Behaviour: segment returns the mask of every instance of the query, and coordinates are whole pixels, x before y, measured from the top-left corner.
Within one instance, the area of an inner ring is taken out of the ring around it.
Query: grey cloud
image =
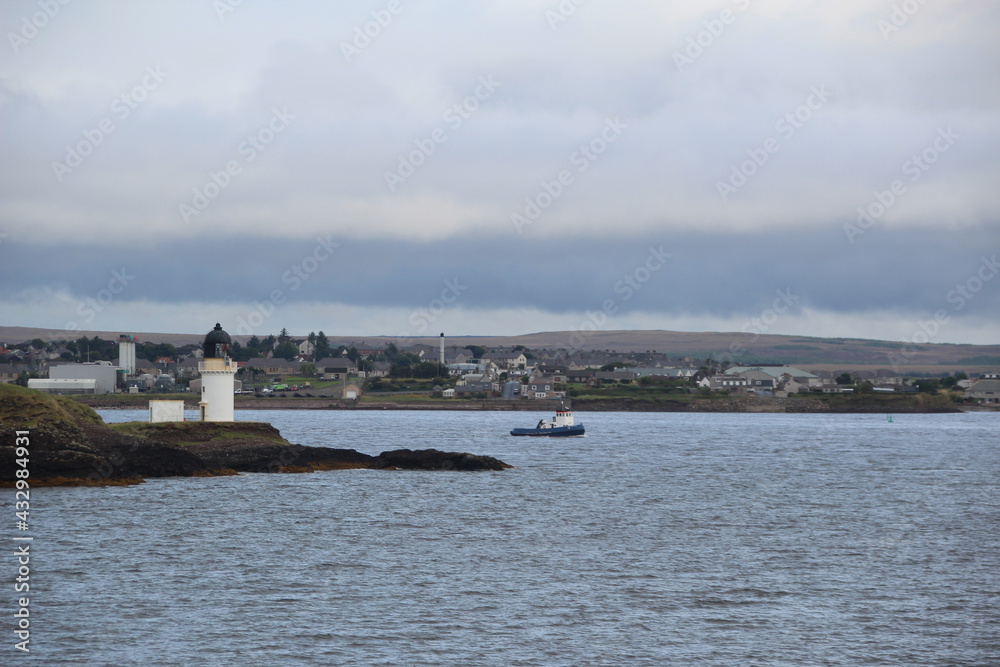
[[[409,3],[359,56],[347,63],[340,45],[370,18],[370,9],[348,3],[304,3],[294,13],[278,5],[243,3],[221,21],[209,5],[72,4],[15,57],[0,61],[0,136],[5,154],[0,182],[0,284],[8,295],[39,287],[65,289],[82,299],[102,289],[115,269],[135,267],[137,278],[122,299],[252,301],[280,288],[291,301],[420,307],[435,296],[446,279],[462,279],[470,301],[488,308],[536,307],[553,313],[597,308],[609,297],[638,312],[727,314],[759,311],[777,289],[792,288],[805,305],[842,313],[933,309],[998,246],[998,132],[994,118],[1000,97],[993,30],[1000,7],[927,3],[906,27],[887,41],[877,33],[881,10],[831,3],[747,10],[681,72],[673,57],[719,10],[645,2],[620,6],[589,2],[553,31],[542,3]],[[876,225],[850,245],[839,226],[901,174],[901,164],[951,125],[962,137]],[[263,125],[276,106],[297,115],[291,126],[188,225],[177,208],[238,153],[239,142]],[[52,162],[110,112],[109,102],[136,83],[151,64],[170,75],[63,183],[53,173]],[[629,129],[519,237],[510,219],[598,133],[606,119],[620,116]],[[397,191],[390,192],[383,177],[414,144],[442,126],[448,138]],[[443,111],[472,92],[480,76],[494,76],[502,85],[461,128],[446,126]],[[775,135],[781,148],[726,202],[716,184]],[[793,137],[778,136],[775,123],[802,103],[812,87],[826,85],[834,94]],[[285,274],[308,255],[319,232],[333,234],[343,248],[305,281]],[[642,265],[651,244],[674,256],[625,302],[619,281]],[[16,27],[35,1],[0,3],[0,25]],[[998,292],[991,283],[965,310],[995,317]]]
[[[571,239],[531,241],[512,237],[467,237],[432,243],[343,240],[328,260],[315,261],[309,257],[326,257],[315,241],[254,238],[221,238],[163,242],[154,249],[55,244],[44,246],[4,243],[0,282],[8,294],[35,288],[63,288],[82,299],[105,288],[113,270],[124,268],[137,276],[123,300],[144,298],[164,303],[195,300],[230,302],[266,299],[277,289],[291,302],[333,302],[367,306],[421,306],[435,297],[449,279],[466,285],[466,304],[489,309],[532,307],[555,313],[600,308],[605,299],[613,299],[624,308],[659,313],[728,315],[754,312],[773,300],[775,290],[790,289],[800,300],[797,305],[843,313],[883,310],[928,311],[950,307],[945,300],[949,291],[975,274],[982,261],[1000,251],[1000,237],[995,226],[950,233],[929,229],[895,231],[873,228],[851,245],[839,225],[815,230],[787,230],[741,234],[668,232],[643,238],[607,238],[598,243]],[[987,315],[1000,311],[1000,278],[969,303],[966,313]],[[672,255],[661,268],[647,273],[643,268],[653,248]]]

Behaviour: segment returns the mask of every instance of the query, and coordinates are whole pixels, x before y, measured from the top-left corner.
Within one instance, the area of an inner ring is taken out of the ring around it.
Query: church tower
[[[231,342],[231,336],[217,323],[214,329],[206,335],[203,346],[204,357],[199,364],[199,371],[202,379],[201,398],[199,405],[199,421],[222,422],[234,422],[234,377],[238,367],[236,362],[229,357]]]

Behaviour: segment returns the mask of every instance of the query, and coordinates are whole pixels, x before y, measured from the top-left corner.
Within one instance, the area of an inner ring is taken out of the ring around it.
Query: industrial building
[[[92,394],[97,393],[97,379],[73,378],[52,379],[38,378],[32,378],[28,380],[28,388],[48,393],[64,395],[69,394]]]
[[[119,368],[108,362],[94,362],[90,363],[68,363],[49,366],[49,380],[93,380],[95,384],[94,393],[114,393],[118,384]]]

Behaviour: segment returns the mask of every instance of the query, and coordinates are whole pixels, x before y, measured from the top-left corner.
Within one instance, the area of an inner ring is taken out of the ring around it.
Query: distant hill
[[[786,363],[802,366],[809,370],[849,370],[855,368],[891,368],[895,362],[903,372],[939,372],[1000,370],[1000,345],[927,344],[911,346],[898,342],[862,339],[823,338],[769,334],[754,336],[736,332],[681,332],[657,330],[615,330],[581,333],[573,332],[544,332],[513,336],[471,336],[445,337],[448,345],[516,346],[522,345],[530,349],[554,349],[611,350],[623,352],[654,352],[701,360],[712,354],[716,359],[752,363]],[[120,333],[133,333],[142,341],[182,345],[201,342],[206,332],[183,334],[132,332],[80,331],[73,334],[72,338],[98,336],[103,339],[115,339]],[[408,338],[404,341],[390,336],[330,336],[331,345],[379,346],[388,343],[438,345],[438,336]],[[37,338],[66,337],[64,333],[45,329],[21,327],[0,327],[0,343],[15,344]],[[244,343],[248,336],[234,336]]]

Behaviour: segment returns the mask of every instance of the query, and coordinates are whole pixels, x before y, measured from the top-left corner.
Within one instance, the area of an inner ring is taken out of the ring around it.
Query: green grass
[[[0,384],[0,423],[22,429],[41,424],[49,424],[59,422],[103,424],[103,420],[93,409],[68,397],[57,396],[10,384]]]
[[[372,391],[376,392],[381,391],[431,391],[436,386],[440,386],[444,388],[454,386],[453,378],[446,382],[442,382],[437,378],[372,378],[366,380],[364,385],[367,391]]]
[[[377,393],[366,393],[361,396],[360,401],[367,403],[390,402],[431,402],[444,401],[465,400],[461,399],[450,398],[446,399],[432,394],[421,394],[417,393],[409,394],[405,393],[401,394],[381,395]]]
[[[149,400],[184,400],[197,402],[198,398],[197,394],[186,392],[164,394],[148,393],[131,394],[127,393],[105,394],[78,394],[67,397],[78,403],[86,405],[91,403],[104,404],[111,398],[120,403],[134,404],[138,407],[147,407]]]
[[[164,422],[160,423],[138,422],[125,422],[109,424],[111,428],[125,435],[156,439],[157,435],[166,432],[177,432],[188,433],[207,432],[211,434],[210,440],[235,440],[251,438],[268,440],[283,445],[290,444],[284,438],[263,433],[255,428],[256,422],[234,422],[230,423],[214,422],[191,422]],[[190,445],[202,443],[207,441],[203,438],[191,440],[180,440],[175,443],[181,445]]]
[[[285,378],[280,384],[291,385],[299,385],[301,391],[303,385],[307,382],[311,383],[311,387],[306,389],[322,389],[330,386],[343,384],[343,380],[324,380],[313,377],[302,377],[294,376]],[[255,385],[262,386],[274,386],[269,383],[255,383]],[[358,378],[350,378],[347,382],[357,382]]]
[[[1000,356],[981,355],[976,357],[969,357],[961,359],[953,365],[984,365],[989,366],[996,365],[1000,365]]]
[[[868,410],[889,412],[934,411],[940,410],[951,411],[955,409],[953,397],[948,392],[940,394],[913,393],[905,394],[886,394],[882,393],[864,394],[801,394],[796,396],[819,401],[832,410],[857,409],[863,408]]]
[[[578,388],[572,399],[598,400],[603,399],[621,399],[655,401],[667,401],[688,403],[696,399],[732,398],[732,394],[725,392],[719,392],[703,393],[697,390],[688,392],[683,390],[679,391],[675,389],[650,387],[639,385],[609,385],[601,388]]]

